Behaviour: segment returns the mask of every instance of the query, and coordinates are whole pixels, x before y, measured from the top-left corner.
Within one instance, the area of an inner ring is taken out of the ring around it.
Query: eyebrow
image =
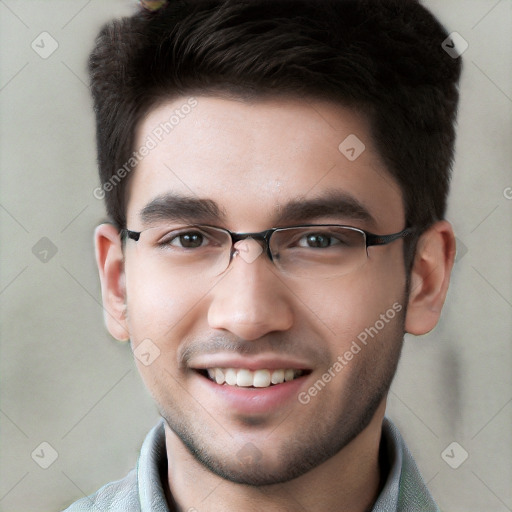
[[[160,221],[175,221],[190,222],[196,224],[213,222],[221,222],[225,221],[225,214],[219,207],[215,201],[208,199],[203,199],[171,193],[167,193],[154,199],[141,210],[140,215],[142,222],[147,225]]]
[[[281,224],[286,224],[300,222],[308,222],[323,217],[333,217],[354,220],[376,224],[376,222],[374,218],[363,204],[353,196],[345,192],[339,191],[331,191],[323,195],[310,199],[302,198],[298,198],[285,204],[280,207],[277,221]]]
[[[336,191],[331,191],[326,194],[309,199],[302,197],[297,198],[276,207],[274,222],[274,227],[309,222],[322,217],[333,217],[360,221],[375,224],[375,220],[366,207],[354,197],[346,192]],[[194,224],[226,224],[226,215],[216,202],[210,199],[199,198],[171,193],[167,193],[154,199],[143,208],[140,213],[140,217],[145,226],[161,221],[177,221]]]

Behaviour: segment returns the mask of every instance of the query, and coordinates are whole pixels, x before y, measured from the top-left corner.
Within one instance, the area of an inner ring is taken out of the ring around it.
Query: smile
[[[265,369],[251,370],[243,368],[210,368],[200,372],[205,376],[219,385],[242,387],[265,388],[291,381],[304,375],[307,371],[295,369],[277,369],[271,370]]]

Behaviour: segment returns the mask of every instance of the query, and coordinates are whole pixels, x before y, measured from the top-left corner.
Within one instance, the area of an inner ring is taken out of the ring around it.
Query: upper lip
[[[271,370],[284,369],[309,370],[311,368],[304,362],[296,359],[267,355],[256,356],[249,358],[240,356],[219,354],[217,355],[200,356],[190,362],[189,366],[196,370],[203,370],[215,368],[223,368],[248,369],[253,371],[263,369]]]

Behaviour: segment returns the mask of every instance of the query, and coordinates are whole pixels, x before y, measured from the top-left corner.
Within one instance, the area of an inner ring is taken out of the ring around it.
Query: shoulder
[[[136,467],[125,478],[110,483],[102,487],[96,492],[75,502],[63,512],[141,512],[141,501],[153,504],[151,510],[168,511],[161,481],[160,474],[167,469],[167,459],[165,443],[164,423],[162,419],[147,435],[142,446]]]
[[[138,491],[136,471],[132,470],[125,478],[107,484],[101,488],[95,493],[87,497],[80,499],[67,508],[62,512],[96,512],[100,511],[121,512],[140,512],[140,503]]]

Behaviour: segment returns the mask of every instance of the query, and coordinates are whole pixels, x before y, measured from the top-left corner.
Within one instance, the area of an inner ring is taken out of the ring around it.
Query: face
[[[225,272],[216,275],[183,269],[171,270],[161,249],[151,249],[133,240],[127,240],[125,250],[126,324],[134,350],[144,341],[158,357],[148,365],[136,360],[141,374],[171,431],[207,469],[232,481],[258,485],[282,482],[301,475],[336,454],[364,429],[382,403],[396,368],[403,338],[405,306],[405,275],[402,241],[367,248],[367,258],[349,274],[320,279],[290,275],[279,270],[263,252],[255,260],[236,253]],[[240,232],[257,232],[271,228],[311,224],[348,225],[378,234],[396,233],[405,227],[403,203],[399,187],[381,163],[371,141],[366,121],[354,112],[328,102],[273,99],[248,102],[198,96],[196,106],[141,160],[128,185],[127,228],[138,232],[154,226],[206,224]],[[180,98],[156,107],[142,122],[137,133],[137,148],[143,145],[189,98]],[[352,133],[366,146],[354,145],[355,153],[339,145]],[[238,378],[240,386],[221,382]],[[268,385],[273,376],[277,384]]]

